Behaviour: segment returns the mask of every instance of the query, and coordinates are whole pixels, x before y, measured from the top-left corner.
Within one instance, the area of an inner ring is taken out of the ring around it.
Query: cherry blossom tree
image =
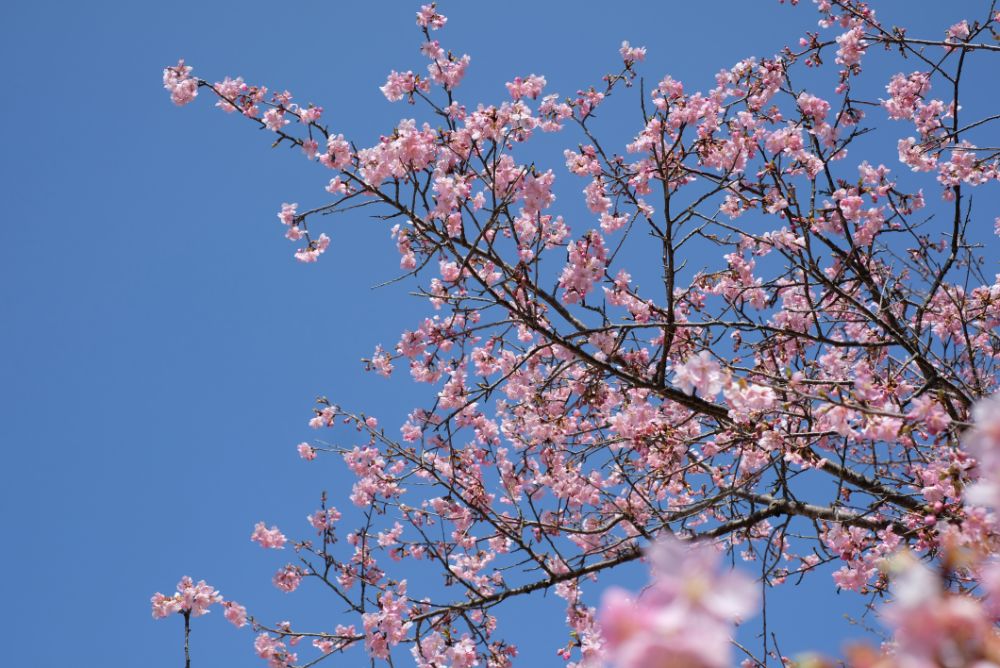
[[[320,399],[309,424],[322,435],[297,447],[303,460],[331,458],[354,476],[351,494],[321,502],[298,539],[260,522],[251,536],[261,547],[291,554],[272,582],[288,593],[311,582],[328,591],[343,623],[327,629],[274,623],[185,578],[174,597],[154,596],[153,615],[197,616],[217,603],[235,625],[254,628],[256,652],[274,668],[311,664],[360,644],[375,663],[411,661],[420,667],[510,666],[518,648],[503,630],[503,602],[551,590],[565,601],[568,642],[553,649],[568,666],[760,666],[788,662],[765,634],[757,650],[733,646],[732,625],[753,618],[764,592],[833,565],[833,587],[869,595],[895,639],[883,647],[854,646],[846,659],[854,666],[1000,666],[1000,580],[995,509],[1000,505],[1000,398],[996,398],[1000,282],[988,243],[1000,220],[971,207],[974,188],[996,188],[1000,147],[990,134],[1000,114],[960,103],[969,82],[970,63],[997,64],[1000,14],[991,2],[969,7],[969,19],[921,37],[885,22],[859,0],[815,0],[815,9],[773,6],[766,11],[819,11],[819,26],[774,56],[742,60],[706,83],[644,77],[645,48],[623,43],[612,73],[568,97],[547,91],[545,77],[529,72],[505,84],[510,99],[472,105],[459,94],[471,57],[450,52],[436,37],[448,21],[432,3],[416,13],[426,70],[391,71],[380,90],[412,115],[374,142],[347,138],[324,122],[324,108],[240,79],[200,80],[183,61],[164,70],[164,85],[178,106],[204,96],[330,172],[329,185],[308,208],[286,202],[277,215],[301,262],[317,262],[334,239],[323,230],[320,215],[363,208],[386,222],[404,279],[416,285],[430,312],[364,361],[371,371],[427,384],[426,398],[402,425],[384,425],[358,408]],[[626,97],[639,111],[630,143],[620,147],[602,139],[598,119],[611,96]],[[601,588],[598,576],[640,558],[652,565],[652,584],[640,593]],[[557,178],[576,182],[590,215],[561,217],[553,190]],[[547,132],[564,137],[563,154],[539,156],[531,140]],[[898,72],[886,81],[866,78],[866,61],[879,58]],[[733,572],[717,567],[724,552],[745,564]],[[354,506],[361,521],[348,524],[335,505]],[[873,158],[886,145],[899,155],[887,165]],[[399,578],[400,563],[427,578]]]

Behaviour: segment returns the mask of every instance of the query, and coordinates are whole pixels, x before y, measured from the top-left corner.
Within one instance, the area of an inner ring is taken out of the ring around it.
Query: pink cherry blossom
[[[306,518],[316,530],[320,532],[332,529],[341,517],[341,513],[335,508],[331,508],[324,510],[318,510]]]
[[[287,118],[286,120],[284,110],[280,108],[271,108],[266,111],[263,116],[263,120],[266,127],[271,131],[278,132],[291,122]]]
[[[331,169],[343,169],[350,163],[352,154],[350,145],[341,133],[336,135],[330,135],[327,140],[327,152],[320,157],[320,162]]]
[[[960,41],[965,40],[972,34],[967,20],[963,20],[949,27],[946,31],[946,37],[948,41]]]
[[[176,66],[165,68],[163,72],[163,85],[170,93],[171,99],[175,105],[182,106],[192,102],[198,94],[198,80],[190,77],[191,67],[186,65],[182,58]]]
[[[297,663],[298,659],[296,654],[288,651],[285,643],[271,636],[267,632],[258,634],[253,645],[258,656],[267,661],[269,668],[289,668]]]
[[[225,619],[238,628],[241,628],[247,624],[247,613],[245,607],[233,601],[226,601],[222,604],[225,609],[224,613]]]
[[[152,606],[152,615],[154,619],[161,619],[179,611],[180,613],[182,603],[180,599],[177,595],[167,597],[158,592],[151,598]]]
[[[896,120],[903,119],[912,119],[924,96],[930,89],[930,75],[923,72],[914,72],[907,77],[900,73],[893,76],[886,88],[891,98],[887,101],[883,100],[882,103],[891,118]]]
[[[979,475],[979,480],[969,490],[966,497],[972,503],[984,505],[1000,510],[1000,393],[977,401],[972,410],[972,425],[962,434],[962,446],[977,459]]]
[[[524,97],[537,100],[547,82],[544,77],[532,74],[525,78],[515,77],[514,81],[506,83],[506,87],[512,99],[518,100]]]
[[[262,548],[279,549],[283,549],[287,539],[275,525],[268,529],[263,522],[258,522],[255,526],[254,530],[251,536],[251,540],[258,543]]]
[[[160,619],[175,613],[181,613],[195,617],[208,613],[210,606],[223,600],[220,594],[202,580],[195,584],[189,576],[184,576],[177,585],[177,591],[169,597],[158,592],[151,598],[152,608],[152,615],[154,619]]]
[[[628,41],[623,41],[620,48],[620,53],[626,65],[631,65],[632,63],[644,61],[646,54],[646,47],[632,47]]]
[[[394,591],[388,591],[383,594],[379,602],[379,611],[367,613],[362,616],[366,637],[365,644],[372,656],[379,658],[386,658],[392,648],[406,638],[407,633],[412,623],[403,619],[408,615],[408,600],[406,594],[407,585],[405,580],[399,583]]]
[[[882,617],[894,630],[893,657],[901,668],[943,665],[970,666],[988,666],[991,662],[981,660],[995,652],[1000,642],[987,608],[972,597],[955,595],[944,590],[938,577],[912,555],[904,552],[892,559],[894,601],[883,610]],[[939,662],[941,656],[949,658],[944,662]]]
[[[437,30],[443,27],[447,23],[447,18],[436,11],[436,3],[431,3],[426,5],[422,5],[417,15],[417,25],[432,30]]]
[[[316,123],[320,118],[323,112],[323,108],[321,107],[311,105],[306,108],[300,108],[298,111],[299,122],[307,125],[311,123]]]
[[[599,615],[600,626],[608,657],[616,668],[645,668],[651,666],[683,666],[710,668],[730,666],[730,627],[750,611],[756,600],[756,590],[749,579],[735,572],[718,574],[719,553],[710,545],[689,546],[672,538],[660,540],[649,552],[654,572],[652,585],[635,598],[614,587],[605,593]]]
[[[294,224],[297,213],[297,203],[283,203],[281,206],[281,210],[278,214],[279,219],[285,226],[291,226]]]
[[[300,569],[292,565],[287,565],[277,571],[273,578],[274,585],[279,589],[287,593],[295,591],[301,582],[302,576]]]
[[[606,265],[607,255],[603,240],[599,233],[592,231],[581,239],[570,243],[568,247],[569,260],[560,277],[559,284],[564,291],[563,300],[569,303],[575,303],[584,298],[603,274]]]
[[[722,390],[725,384],[725,378],[720,366],[708,351],[702,351],[675,367],[674,383],[683,391],[689,395],[696,391],[704,398],[713,398]]]
[[[407,95],[411,95],[418,90],[426,92],[429,88],[428,80],[422,79],[411,71],[400,73],[393,70],[388,76],[385,84],[379,88],[388,100],[393,102],[401,100]]]
[[[811,117],[815,122],[823,122],[830,110],[830,104],[825,100],[807,93],[801,93],[797,99],[798,104],[804,115]]]
[[[867,42],[864,37],[864,33],[863,29],[860,25],[856,25],[850,29],[837,37],[836,40],[838,47],[837,52],[836,63],[850,67],[858,65],[867,48]]]
[[[307,248],[299,249],[295,254],[295,258],[301,262],[306,263],[316,262],[320,256],[326,251],[330,243],[330,239],[324,232],[316,240],[311,242]]]
[[[310,160],[314,159],[318,151],[318,143],[314,140],[308,139],[303,141],[302,146],[302,150],[306,157]]]

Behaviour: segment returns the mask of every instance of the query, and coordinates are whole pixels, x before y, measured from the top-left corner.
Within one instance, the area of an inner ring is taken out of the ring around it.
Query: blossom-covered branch
[[[164,85],[180,106],[207,92],[223,112],[240,114],[330,173],[326,193],[307,211],[286,202],[277,215],[301,262],[317,262],[335,238],[315,231],[325,215],[364,207],[384,221],[399,254],[401,275],[428,302],[430,314],[364,360],[368,368],[388,378],[401,366],[430,389],[399,430],[320,398],[309,426],[337,435],[298,445],[304,461],[334,455],[356,478],[343,512],[323,502],[309,518],[314,536],[297,542],[261,522],[252,536],[265,549],[294,548],[295,560],[278,570],[273,583],[286,593],[313,579],[345,610],[344,624],[323,631],[260,625],[256,651],[275,668],[299,661],[290,646],[308,637],[322,658],[362,641],[370,657],[389,661],[405,645],[418,666],[508,666],[517,653],[495,613],[506,599],[552,588],[566,603],[569,640],[558,652],[572,665],[653,665],[666,651],[710,667],[728,662],[728,625],[742,614],[704,614],[705,644],[692,649],[676,615],[708,601],[690,592],[642,595],[638,603],[670,610],[654,644],[630,645],[631,632],[599,625],[582,583],[641,555],[665,534],[714,543],[755,564],[765,588],[837,560],[834,583],[843,589],[888,596],[893,555],[905,548],[929,561],[970,550],[979,565],[996,544],[996,491],[985,467],[999,447],[995,399],[1000,341],[1000,275],[987,276],[980,240],[1000,225],[972,211],[970,191],[998,180],[997,110],[962,106],[971,60],[996,57],[997,8],[921,39],[882,22],[870,5],[856,0],[817,0],[820,28],[773,57],[740,60],[697,91],[666,74],[650,87],[639,76],[647,49],[624,42],[611,74],[568,97],[546,92],[546,78],[529,72],[505,84],[509,100],[465,105],[457,95],[471,58],[448,51],[433,35],[448,22],[432,3],[417,14],[427,72],[392,71],[381,89],[388,101],[411,103],[416,114],[367,147],[323,123],[323,108],[239,79],[198,80],[184,62],[164,70]],[[643,114],[631,142],[619,148],[602,139],[602,118],[612,96],[632,100]],[[566,150],[546,163],[527,147],[539,133],[563,133]],[[863,68],[873,58],[897,60],[898,74],[874,82]],[[558,214],[556,194],[565,173],[579,201]],[[396,578],[392,568],[403,559],[428,578]],[[778,652],[765,635],[756,663]],[[978,566],[953,577],[975,582]],[[968,433],[990,432],[970,448]],[[608,604],[627,618],[621,599]]]

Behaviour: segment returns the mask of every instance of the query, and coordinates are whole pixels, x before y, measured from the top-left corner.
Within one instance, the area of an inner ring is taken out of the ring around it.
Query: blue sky
[[[283,201],[323,204],[326,173],[287,149],[271,150],[269,139],[238,118],[217,112],[204,96],[185,109],[173,108],[160,84],[161,68],[184,56],[198,75],[214,80],[238,74],[324,106],[330,126],[367,145],[413,110],[386,102],[378,89],[389,69],[423,68],[413,16],[418,2],[177,2],[7,3],[0,11],[0,51],[6,64],[5,144],[0,154],[4,223],[0,229],[0,292],[6,317],[0,331],[3,467],[0,506],[5,527],[3,627],[9,634],[4,663],[20,666],[180,666],[180,624],[150,620],[148,598],[156,590],[168,592],[183,573],[206,580],[270,620],[330,619],[330,601],[308,590],[285,596],[269,584],[279,560],[247,541],[254,522],[264,519],[302,537],[321,490],[329,489],[333,504],[349,481],[340,466],[297,460],[294,444],[313,435],[305,426],[316,394],[377,415],[392,429],[422,395],[402,377],[391,382],[363,373],[358,360],[411,325],[426,309],[401,288],[369,289],[394,275],[399,263],[384,224],[361,214],[325,221],[333,246],[316,266],[296,264],[275,215]],[[451,22],[439,38],[447,48],[473,55],[461,96],[466,103],[504,99],[503,83],[520,74],[545,74],[551,90],[567,94],[595,82],[615,65],[621,39],[650,48],[644,74],[652,81],[669,72],[692,89],[710,88],[714,72],[748,55],[771,55],[816,24],[808,2],[795,9],[773,3],[648,3],[629,12],[607,2],[443,3]],[[778,594],[771,621],[789,631],[791,650],[814,646],[833,651],[851,630],[841,622],[840,597],[816,595],[824,583]],[[523,665],[559,665],[554,649],[565,641],[561,602],[550,595],[544,602],[513,604],[509,636],[522,644]],[[252,654],[249,633],[233,631],[216,612],[195,626],[194,665],[263,665]],[[981,6],[960,2],[897,20],[937,31]],[[569,136],[552,140],[551,166],[561,175],[561,148],[577,142]],[[635,125],[609,127],[624,139]],[[873,65],[872,82],[888,78]]]

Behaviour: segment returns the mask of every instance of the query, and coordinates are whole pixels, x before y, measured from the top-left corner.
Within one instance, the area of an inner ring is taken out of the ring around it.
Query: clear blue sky
[[[151,621],[148,600],[154,590],[169,592],[183,573],[205,579],[268,620],[332,620],[333,602],[307,589],[288,596],[270,586],[271,574],[283,561],[247,542],[252,525],[263,518],[301,537],[322,488],[342,507],[348,480],[338,465],[298,461],[293,446],[314,434],[305,427],[313,398],[319,394],[377,415],[392,429],[420,397],[404,377],[390,382],[363,373],[358,362],[379,342],[390,344],[426,310],[401,289],[368,290],[394,274],[398,260],[384,224],[359,215],[326,221],[333,245],[317,266],[296,264],[275,215],[283,200],[318,205],[327,174],[294,151],[269,149],[269,137],[214,109],[204,96],[185,109],[173,108],[159,82],[163,67],[183,57],[209,80],[237,74],[325,106],[330,126],[367,145],[412,109],[387,103],[377,89],[390,69],[424,68],[413,18],[418,2],[175,2],[6,3],[0,11],[0,44],[5,70],[0,237],[2,386],[0,511],[5,531],[0,624],[9,637],[0,664],[20,667],[107,666],[181,666],[180,620]],[[621,39],[650,48],[644,74],[652,81],[669,72],[690,90],[710,88],[714,72],[748,55],[771,55],[816,23],[808,2],[796,9],[770,2],[649,2],[633,13],[611,3],[514,1],[502,3],[442,3],[450,22],[440,37],[446,47],[473,55],[462,101],[502,100],[505,80],[533,72],[547,76],[550,90],[570,94],[613,68]],[[812,589],[781,591],[771,621],[790,632],[786,653],[812,646],[834,651],[849,629],[839,621],[843,597],[813,595],[832,586],[825,578]],[[561,665],[553,651],[565,641],[561,602],[550,595],[543,603],[511,605],[510,638],[521,643],[524,666]],[[196,622],[194,666],[264,665],[252,655],[250,633],[234,631],[218,612]],[[921,3],[921,15],[897,20],[938,30],[981,3]],[[549,164],[562,175],[560,150]],[[898,169],[891,151],[879,159]]]

